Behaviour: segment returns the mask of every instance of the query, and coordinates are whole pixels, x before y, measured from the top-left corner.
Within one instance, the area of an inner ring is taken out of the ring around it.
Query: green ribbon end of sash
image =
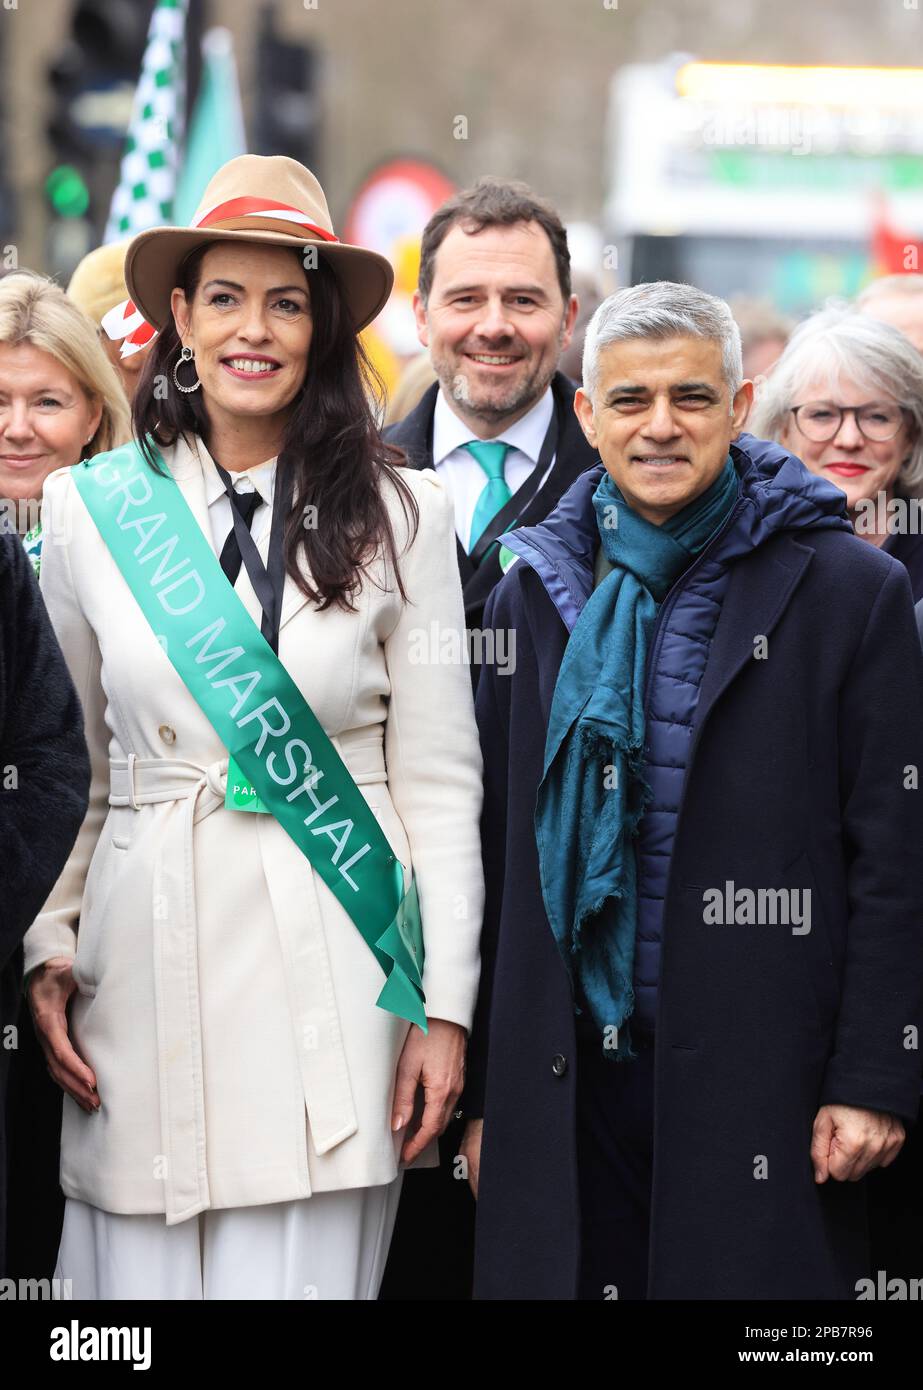
[[[375,953],[387,978],[375,1004],[380,1007],[420,1027],[424,1033],[428,1033],[422,984],[423,948],[423,932],[416,881],[413,877],[410,887],[402,899],[395,917],[375,943]],[[403,866],[395,860],[396,871],[402,891],[403,884]]]

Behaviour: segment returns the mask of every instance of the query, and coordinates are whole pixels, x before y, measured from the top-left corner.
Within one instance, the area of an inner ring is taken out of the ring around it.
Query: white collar
[[[553,394],[550,384],[545,393],[527,413],[498,436],[496,442],[504,442],[525,454],[533,463],[537,463],[554,408]],[[438,465],[451,453],[475,438],[469,425],[457,416],[445,397],[441,385],[436,400],[433,423],[433,466]]]
[[[242,492],[257,491],[265,504],[271,506],[273,498],[276,460],[276,456],[239,473],[231,474],[233,490]],[[225,487],[209,452],[201,439],[195,436],[192,443],[204,476],[207,506],[226,496]]]

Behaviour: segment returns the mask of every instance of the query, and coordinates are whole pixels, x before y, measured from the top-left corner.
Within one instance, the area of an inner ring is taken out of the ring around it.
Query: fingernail
[[[402,1115],[398,1115],[396,1119],[392,1123],[392,1131],[396,1133],[403,1127],[404,1120]]]

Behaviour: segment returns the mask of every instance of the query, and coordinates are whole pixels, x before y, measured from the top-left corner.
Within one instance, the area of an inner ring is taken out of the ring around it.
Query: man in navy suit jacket
[[[573,413],[576,384],[557,369],[559,357],[571,342],[578,306],[572,291],[566,233],[554,209],[523,185],[485,178],[438,209],[423,232],[419,285],[414,302],[420,340],[429,350],[438,379],[411,414],[385,431],[385,439],[404,448],[410,467],[436,469],[455,505],[458,561],[463,587],[472,679],[475,686],[487,660],[513,664],[516,655],[502,640],[485,647],[479,641],[484,604],[512,558],[498,539],[503,532],[543,520],[578,475],[598,462]],[[381,1297],[387,1299],[462,1299],[470,1297],[474,1204],[456,1159],[461,1129],[453,1122],[440,1140],[441,1168],[407,1173]],[[492,485],[469,445],[503,446],[503,478]]]

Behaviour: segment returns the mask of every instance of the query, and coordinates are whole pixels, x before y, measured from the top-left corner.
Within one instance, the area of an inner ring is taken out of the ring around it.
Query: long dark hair
[[[408,598],[399,573],[397,545],[382,488],[384,478],[394,486],[410,523],[408,545],[415,535],[420,513],[411,489],[395,469],[406,461],[403,451],[382,441],[370,401],[381,397],[383,385],[358,338],[335,274],[320,255],[308,273],[313,329],[304,384],[294,401],[278,457],[278,469],[292,470],[292,504],[284,533],[285,569],[305,595],[323,610],[334,604],[353,611],[365,568],[380,550],[393,568],[402,600]],[[162,446],[172,445],[180,434],[196,434],[209,445],[210,424],[201,393],[185,394],[173,389],[172,375],[181,345],[172,317],[155,341],[137,387],[132,410],[133,428],[149,464],[160,472],[148,436]],[[200,282],[202,258],[211,243],[207,243],[188,256],[180,270],[180,283],[188,303],[192,301]],[[310,507],[323,524],[313,528],[304,524]],[[312,582],[307,581],[298,562],[300,548]],[[166,379],[168,392],[156,389]]]

